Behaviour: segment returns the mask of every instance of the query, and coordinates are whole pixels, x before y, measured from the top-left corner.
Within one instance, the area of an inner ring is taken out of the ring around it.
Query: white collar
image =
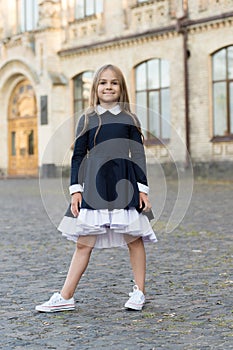
[[[97,105],[97,111],[100,115],[106,112],[107,111],[108,111],[115,115],[119,114],[121,111],[120,105],[118,104],[112,108],[108,110],[109,109],[106,109],[100,105]]]

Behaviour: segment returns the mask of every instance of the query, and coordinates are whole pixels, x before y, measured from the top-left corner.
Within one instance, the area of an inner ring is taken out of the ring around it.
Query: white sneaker
[[[46,302],[40,305],[37,305],[35,308],[36,311],[45,312],[56,312],[61,311],[74,310],[75,308],[75,303],[74,298],[71,298],[67,300],[63,298],[60,294],[61,293],[54,293],[50,299]]]
[[[142,291],[141,292],[136,284],[133,288],[133,292],[130,292],[129,294],[130,298],[128,300],[125,304],[125,308],[135,310],[141,311],[145,303],[145,297]]]

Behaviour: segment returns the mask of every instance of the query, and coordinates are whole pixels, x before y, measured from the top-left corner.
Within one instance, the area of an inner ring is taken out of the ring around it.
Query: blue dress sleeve
[[[145,152],[142,140],[142,138],[141,134],[138,129],[135,125],[130,125],[130,149],[131,159],[133,163],[134,170],[137,182],[142,184],[146,186],[148,186],[147,176]]]
[[[70,184],[71,186],[75,184],[80,184],[82,185],[84,181],[85,169],[85,158],[87,154],[88,146],[88,131],[86,131],[82,134],[81,135],[82,129],[83,131],[85,116],[84,118],[84,114],[80,119],[78,125],[76,134],[76,138],[74,146],[74,149],[71,161],[71,175]]]

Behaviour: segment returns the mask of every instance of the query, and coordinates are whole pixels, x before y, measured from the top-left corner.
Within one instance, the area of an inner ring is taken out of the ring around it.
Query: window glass
[[[82,80],[82,76],[81,76],[76,79],[74,79],[74,95],[75,99],[80,99],[81,101],[82,97],[82,85],[83,81]]]
[[[141,63],[136,69],[136,89],[137,91],[144,90],[147,88],[147,84],[146,79],[147,76],[146,71],[146,63]]]
[[[233,97],[232,93],[233,75],[233,46],[231,46],[222,49],[214,54],[212,58],[213,80],[213,121],[214,129],[213,127],[214,136],[226,136],[233,133]]]
[[[166,60],[161,60],[161,87],[169,87],[170,85],[170,77],[169,66],[169,62]]]
[[[32,30],[34,25],[34,12],[33,1],[31,0],[26,0],[25,3],[26,8],[25,10],[26,24],[26,28],[24,29],[28,30]]]
[[[232,46],[228,48],[228,79],[233,79],[233,46]]]
[[[161,108],[162,126],[162,134],[165,139],[169,139],[170,137],[170,90],[168,89],[163,89],[161,92]]]
[[[213,80],[225,80],[226,78],[226,49],[223,49],[215,54],[213,57]]]
[[[148,89],[155,89],[159,88],[160,84],[159,69],[159,61],[158,59],[154,59],[149,61],[148,60],[147,69],[147,73]]]
[[[89,104],[89,97],[91,85],[92,84],[93,72],[91,71],[87,71],[80,74],[73,79],[74,81],[74,112],[75,126],[78,119],[83,110],[87,108]]]
[[[38,1],[36,0],[18,0],[18,10],[17,14],[19,18],[18,19],[19,27],[21,32],[34,30],[37,26],[38,16]]]
[[[75,0],[75,18],[79,19],[82,18],[103,12],[103,0]]]
[[[170,136],[170,96],[169,87],[170,83],[169,72],[169,62],[167,61],[155,58],[142,63],[136,67],[135,71],[136,87],[136,102],[142,106],[144,106],[144,114],[139,116],[140,120],[142,120],[144,128],[148,131],[146,136],[149,138],[168,139]]]
[[[78,0],[78,1],[76,0],[75,5],[75,18],[83,18],[85,15],[85,11],[84,0]]]
[[[89,95],[92,82],[93,72],[89,72],[91,71],[87,72],[86,72],[82,74],[82,81],[83,93],[82,97],[84,101],[89,100]]]
[[[143,131],[144,137],[147,137],[146,133],[147,127],[147,112],[145,107],[147,106],[147,97],[146,92],[138,92],[136,95],[136,112],[141,124]]]
[[[21,0],[20,5],[20,13],[19,15],[20,19],[19,20],[20,24],[20,28],[23,33],[26,29],[26,10],[25,1],[23,0]]]
[[[83,110],[83,104],[81,100],[76,100],[78,101],[74,101],[74,125],[76,130],[78,119],[79,121],[81,111]]]
[[[226,93],[226,85],[225,81],[220,83],[215,83],[213,87],[214,108],[214,134],[217,136],[222,136],[226,134],[227,130],[227,114]]]
[[[96,13],[102,13],[103,11],[103,0],[96,0]]]
[[[231,82],[230,85],[230,133],[233,134],[233,82]]]
[[[152,137],[153,136],[159,138],[160,136],[160,119],[159,96],[159,92],[157,91],[153,91],[149,93],[149,131]]]
[[[95,7],[94,0],[86,0],[86,16],[89,16],[94,14],[95,12]]]

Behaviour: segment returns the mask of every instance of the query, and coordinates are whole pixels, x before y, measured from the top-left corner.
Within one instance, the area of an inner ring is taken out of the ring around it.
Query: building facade
[[[213,166],[221,168],[233,166],[233,17],[232,0],[71,0],[10,0],[0,3],[0,172],[2,176],[37,176],[40,168],[48,175],[69,164],[77,119],[87,105],[90,85],[93,73],[99,66],[109,63],[119,66],[124,74],[128,85],[132,107],[140,118],[145,138],[148,161],[167,164],[176,162],[186,167],[191,161],[195,169],[209,169]]]

